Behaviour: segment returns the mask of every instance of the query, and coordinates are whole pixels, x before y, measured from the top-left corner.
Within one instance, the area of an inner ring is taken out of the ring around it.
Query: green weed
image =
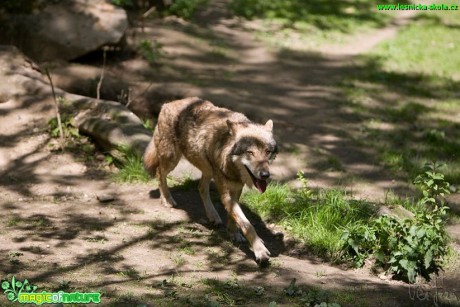
[[[24,221],[19,217],[15,216],[7,220],[6,224],[8,227],[12,227],[16,226]]]
[[[118,272],[117,275],[121,277],[128,278],[139,278],[139,273],[133,268],[128,268],[126,269]]]
[[[76,139],[80,138],[80,135],[78,129],[72,125],[71,120],[72,122],[72,116],[68,114],[63,114],[62,113],[61,118],[62,127],[65,139]],[[59,136],[59,132],[58,121],[56,117],[52,117],[48,122],[50,136],[54,138],[58,138]]]
[[[117,6],[126,7],[128,8],[133,6],[133,1],[131,0],[110,0],[111,3]]]
[[[139,42],[138,47],[138,51],[141,56],[145,59],[152,65],[153,65],[157,64],[162,55],[163,55],[162,46],[159,42],[153,41],[146,39],[144,39]]]
[[[114,180],[117,182],[124,183],[149,182],[151,179],[148,173],[144,169],[142,157],[139,156],[136,151],[130,148],[123,148],[125,147],[119,149],[122,154],[122,158],[114,162],[119,168],[118,172],[113,175]]]
[[[172,187],[174,187],[181,190],[187,191],[197,186],[197,181],[193,179],[192,174],[191,172],[187,172],[180,178],[175,177],[171,176],[167,176],[168,185]]]
[[[443,174],[439,173],[439,163],[427,163],[424,172],[417,177],[414,182],[421,189],[423,196],[418,203],[424,207],[415,212],[415,218],[406,218],[400,219],[390,216],[380,216],[367,225],[355,225],[345,230],[342,239],[348,254],[357,266],[363,266],[364,260],[372,256],[376,259],[376,263],[392,273],[396,277],[406,280],[414,284],[418,275],[430,281],[430,274],[439,272],[444,263],[444,259],[448,253],[448,238],[445,228],[447,216],[447,208],[441,198],[449,193],[449,185],[445,180]]]
[[[253,191],[246,192],[242,198],[243,202],[265,219],[278,223],[285,227],[291,234],[300,239],[317,255],[333,261],[339,261],[341,257],[341,243],[342,229],[354,225],[366,224],[375,210],[368,202],[351,200],[343,190],[322,190],[315,196],[305,185],[304,180],[304,187],[299,190],[292,190],[287,185],[275,184],[270,184],[264,194]]]
[[[179,16],[180,17],[184,19],[191,19],[197,10],[207,4],[208,0],[174,0],[171,5],[167,8],[166,13],[166,14]]]
[[[448,253],[447,242],[447,235],[444,229],[447,217],[447,210],[441,198],[449,193],[449,185],[439,171],[440,165],[435,163],[425,165],[425,171],[413,181],[420,188],[423,196],[418,202],[408,199],[402,202],[397,198],[388,195],[386,200],[388,204],[401,204],[415,212],[415,219],[407,218],[401,219],[389,216],[374,217],[375,207],[367,202],[350,199],[344,191],[336,190],[321,190],[314,195],[308,188],[306,180],[301,173],[297,174],[302,184],[302,189],[292,190],[287,185],[271,184],[263,194],[252,191],[246,192],[242,198],[245,203],[264,218],[283,225],[293,236],[302,240],[314,254],[332,261],[350,260],[357,266],[362,266],[365,260],[371,256],[375,258],[377,263],[398,277],[413,283],[418,275],[428,279],[431,273],[437,273],[442,266],[444,257]]]
[[[181,252],[177,252],[175,253],[171,253],[170,258],[176,266],[180,267],[181,266],[185,264],[186,262],[185,258],[184,258],[182,253]]]

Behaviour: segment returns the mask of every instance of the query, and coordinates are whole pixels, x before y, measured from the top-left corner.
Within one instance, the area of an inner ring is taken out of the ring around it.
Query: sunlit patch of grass
[[[182,177],[178,177],[168,176],[167,178],[168,186],[173,187],[174,187],[181,190],[187,191],[193,188],[196,188],[198,183],[197,184],[197,180],[193,179],[192,173],[189,172],[184,174],[183,173]]]
[[[323,190],[309,198],[303,195],[311,195],[290,189],[287,185],[275,184],[270,184],[266,191],[262,194],[255,191],[247,191],[242,198],[243,202],[265,219],[281,224],[293,235],[303,241],[314,254],[333,261],[339,261],[341,254],[341,238],[344,228],[351,224],[366,223],[372,216],[374,209],[369,203],[363,201],[351,200],[343,190]]]
[[[122,158],[115,163],[119,168],[118,172],[113,175],[114,181],[121,183],[135,183],[140,182],[144,183],[149,182],[151,178],[144,168],[143,163],[142,157],[134,150],[130,148],[121,148]]]
[[[449,165],[445,178],[454,185],[460,184],[460,129],[460,120],[455,116],[460,110],[460,97],[457,92],[460,82],[460,21],[451,18],[452,12],[431,12],[421,15],[406,27],[402,29],[394,39],[384,42],[367,55],[363,55],[358,62],[359,71],[348,78],[341,85],[346,101],[345,105],[362,118],[364,123],[361,128],[361,135],[355,138],[361,145],[374,149],[376,153],[376,160],[399,175],[411,178],[418,174],[426,162],[436,160]]]
[[[277,47],[294,48],[301,46],[301,49],[317,48],[325,44],[334,44],[338,45],[346,43],[354,35],[359,34],[383,27],[388,24],[395,18],[395,14],[391,14],[387,12],[377,11],[376,5],[382,3],[377,0],[343,1],[319,0],[308,1],[296,0],[274,1],[242,0],[231,0],[230,7],[235,14],[248,19],[258,19],[261,23],[256,28],[258,38]],[[396,3],[397,1],[390,0],[387,4]],[[406,3],[405,0],[399,3]]]
[[[460,57],[456,55],[460,54],[460,22],[457,15],[454,19],[452,12],[431,12],[420,15],[415,22],[401,30],[397,37],[380,45],[374,53],[384,59],[383,68],[388,71],[392,71],[402,73],[419,73],[424,75],[451,78],[458,81],[460,77]]]

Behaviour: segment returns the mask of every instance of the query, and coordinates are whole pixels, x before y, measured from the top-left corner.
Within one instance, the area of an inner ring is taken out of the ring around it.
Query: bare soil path
[[[209,228],[196,191],[178,188],[173,191],[180,207],[175,209],[160,207],[157,188],[145,184],[127,185],[113,183],[100,155],[89,158],[83,153],[53,151],[55,141],[49,138],[47,122],[53,115],[53,103],[49,91],[0,103],[0,256],[0,276],[12,275],[21,280],[26,278],[39,285],[39,289],[89,290],[103,292],[103,305],[126,306],[187,305],[206,305],[212,300],[226,301],[218,294],[227,291],[255,291],[257,285],[265,288],[265,295],[245,295],[245,300],[237,303],[249,306],[267,306],[271,300],[287,306],[293,302],[282,293],[294,277],[305,290],[317,287],[330,293],[339,293],[348,306],[408,306],[433,305],[433,297],[411,299],[413,289],[400,282],[380,279],[366,269],[354,270],[331,265],[300,251],[273,225],[266,225],[255,215],[248,213],[274,257],[270,267],[263,269],[257,267],[248,248],[231,244],[223,231]],[[247,113],[250,118],[262,122],[272,117],[283,152],[277,160],[275,172],[278,180],[291,181],[299,169],[303,169],[313,186],[329,187],[339,185],[352,189],[358,196],[380,201],[388,189],[407,192],[407,185],[377,165],[372,148],[362,148],[352,141],[359,126],[359,119],[341,103],[342,96],[335,86],[352,68],[354,57],[394,34],[411,17],[403,15],[392,25],[373,34],[373,41],[366,36],[343,49],[324,53],[277,50],[262,43],[238,20],[227,18],[226,12],[214,9],[207,15],[206,24],[200,26],[173,19],[166,21],[151,21],[142,29],[134,27],[132,35],[159,41],[165,53],[160,66],[153,68],[140,58],[111,59],[107,67],[107,77],[115,76],[133,87],[134,94],[144,91],[153,80],[150,97],[167,98],[175,93],[179,96],[197,95],[233,109]],[[460,296],[458,269],[442,277],[445,292]],[[139,104],[136,112],[150,112],[158,107]],[[115,201],[103,203],[96,198],[105,194],[114,195]],[[340,160],[340,170],[328,167],[331,158]],[[190,171],[188,164],[183,164],[175,174],[179,176]],[[86,64],[74,64],[71,68],[91,69],[90,61]],[[433,287],[425,284],[423,293],[434,294]],[[0,304],[6,304],[6,297],[0,297]],[[239,286],[231,285],[236,279]]]

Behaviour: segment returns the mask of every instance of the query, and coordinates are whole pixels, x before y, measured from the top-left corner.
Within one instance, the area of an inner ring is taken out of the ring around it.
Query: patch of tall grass
[[[134,150],[131,148],[123,147],[118,149],[121,154],[115,161],[115,163],[119,170],[113,176],[114,180],[119,183],[145,183],[151,180],[151,178],[144,168],[143,163],[142,157]]]
[[[306,193],[306,187],[300,190],[293,190],[285,184],[269,184],[264,194],[254,191],[248,191],[243,195],[242,200],[249,208],[260,214],[263,218],[281,225],[287,229],[291,234],[305,243],[313,253],[326,259],[335,262],[340,260],[342,253],[342,244],[341,239],[344,230],[354,225],[368,224],[375,211],[374,206],[368,202],[351,199],[345,191],[336,189],[322,190],[316,193]]]

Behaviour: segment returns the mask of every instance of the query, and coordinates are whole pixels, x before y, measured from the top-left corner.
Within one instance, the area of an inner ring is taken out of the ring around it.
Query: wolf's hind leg
[[[239,244],[242,243],[246,243],[247,241],[244,236],[241,232],[236,222],[231,215],[228,215],[227,227],[227,231],[229,236],[232,241]]]
[[[173,207],[177,206],[177,204],[171,195],[170,191],[167,185],[167,176],[177,165],[181,157],[181,154],[179,150],[168,144],[169,146],[158,147],[162,149],[162,151],[159,156],[159,165],[157,173],[159,182],[159,187],[161,196],[160,199],[163,206],[169,207]]]
[[[241,231],[232,215],[228,214],[227,225],[227,231],[232,241],[236,243],[243,243],[247,242],[247,241]],[[242,189],[237,189],[233,191],[231,191],[231,195],[232,199],[239,200],[240,197],[242,192]]]
[[[211,177],[207,175],[203,174],[200,180],[199,185],[199,191],[206,213],[207,217],[211,223],[212,223],[216,225],[221,225],[222,221],[212,202],[210,198],[209,190],[209,186],[211,179]]]

